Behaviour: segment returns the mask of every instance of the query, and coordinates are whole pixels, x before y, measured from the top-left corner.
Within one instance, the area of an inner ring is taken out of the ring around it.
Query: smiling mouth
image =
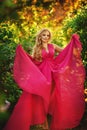
[[[47,40],[49,39],[45,39],[43,40]]]

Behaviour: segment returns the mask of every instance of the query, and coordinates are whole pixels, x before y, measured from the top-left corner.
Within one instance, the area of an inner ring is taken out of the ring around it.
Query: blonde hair
[[[39,61],[43,60],[42,59],[42,55],[41,54],[43,47],[44,49],[41,39],[41,35],[44,31],[48,31],[49,33],[49,41],[51,38],[51,32],[47,29],[44,29],[40,30],[36,37],[36,43],[33,49],[32,55],[34,59],[38,60]]]

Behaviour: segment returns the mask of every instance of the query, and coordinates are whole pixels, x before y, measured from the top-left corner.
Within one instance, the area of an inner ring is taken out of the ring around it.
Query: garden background
[[[20,43],[28,53],[31,53],[33,47],[35,43],[35,38],[38,31],[43,28],[47,28],[51,30],[52,34],[52,42],[59,45],[60,46],[64,47],[68,44],[72,34],[74,33],[78,33],[80,35],[80,39],[82,43],[83,50],[82,51],[82,60],[85,67],[86,71],[87,72],[87,24],[87,1],[83,0],[0,0],[0,130],[2,129],[9,117],[13,109],[13,108],[22,92],[18,87],[14,81],[13,78],[12,70],[15,53],[15,50],[18,44]],[[86,107],[85,112],[83,118],[80,125],[76,128],[73,129],[77,130],[87,130],[87,124],[86,126],[87,118],[87,112]],[[86,102],[86,97],[87,91],[86,93],[87,85],[87,74],[86,72],[86,77],[84,87],[85,93],[85,100]],[[8,107],[9,101],[11,104],[8,110],[6,110]],[[32,130],[34,129],[35,130],[35,128],[31,128]]]

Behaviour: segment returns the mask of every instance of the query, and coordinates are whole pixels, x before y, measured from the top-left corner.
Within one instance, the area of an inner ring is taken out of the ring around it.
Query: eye
[[[45,34],[42,35],[45,36]]]

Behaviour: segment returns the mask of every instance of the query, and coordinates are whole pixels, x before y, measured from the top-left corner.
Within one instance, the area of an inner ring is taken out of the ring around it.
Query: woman
[[[49,42],[51,38],[51,34],[49,30],[47,29],[42,29],[37,36],[36,40],[36,44],[34,47],[32,56],[31,56],[25,52],[21,46],[21,45],[18,46],[16,50],[16,54],[14,64],[14,78],[16,82],[23,91],[23,92],[18,102],[15,107],[11,116],[4,130],[29,130],[31,125],[37,125],[42,124],[43,129],[48,129],[47,116],[47,114],[51,114],[52,118],[50,126],[50,130],[66,130],[66,129],[75,127],[79,124],[84,112],[84,108],[85,104],[84,99],[84,83],[85,73],[80,54],[81,52],[81,43],[80,43],[78,35],[74,34],[71,39],[70,43],[63,49],[56,45]],[[55,52],[59,53],[56,57]]]

